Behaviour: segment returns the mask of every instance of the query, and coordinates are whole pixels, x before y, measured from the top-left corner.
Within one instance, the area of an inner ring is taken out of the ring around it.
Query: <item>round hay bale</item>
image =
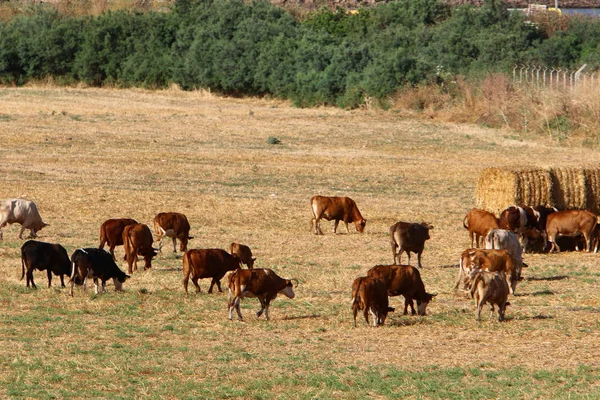
[[[600,214],[600,169],[586,168],[584,171],[587,189],[587,209],[592,212],[596,214]]]
[[[550,173],[552,177],[552,195],[554,202],[554,206],[560,210],[575,209],[587,209],[588,203],[588,193],[586,181],[586,176],[582,168],[551,168]]]

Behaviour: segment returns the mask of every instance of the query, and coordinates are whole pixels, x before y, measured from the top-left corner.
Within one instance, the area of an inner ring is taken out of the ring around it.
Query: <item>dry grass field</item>
[[[181,257],[167,241],[151,270],[135,272],[118,294],[110,282],[107,293],[96,296],[77,287],[72,299],[56,277],[48,290],[45,272],[34,273],[38,289],[26,289],[21,276],[18,225],[6,227],[0,253],[0,398],[344,398],[600,398],[600,319],[600,255],[569,252],[558,254],[526,254],[528,266],[507,311],[507,322],[499,323],[486,312],[481,323],[476,323],[474,303],[453,291],[460,252],[471,244],[461,219],[475,203],[475,189],[480,171],[486,167],[515,165],[554,166],[599,165],[600,154],[590,149],[471,126],[414,121],[399,113],[368,110],[346,111],[334,108],[298,109],[281,102],[256,99],[225,99],[202,92],[32,88],[0,88],[0,198],[22,197],[35,201],[48,227],[40,231],[39,240],[62,243],[70,254],[77,248],[97,246],[99,225],[108,218],[131,217],[150,225],[156,212],[183,211],[192,225],[190,248],[226,248],[234,240],[249,245],[257,258],[255,267],[270,267],[282,276],[299,279],[296,299],[278,298],[271,305],[271,321],[253,317],[259,301],[247,298],[242,304],[245,322],[227,320],[227,294],[207,294],[208,280],[200,281],[202,293],[185,296],[182,286]],[[351,282],[375,265],[393,261],[387,230],[396,220],[429,222],[435,227],[425,249],[421,274],[428,291],[437,294],[425,317],[403,316],[401,298],[390,299],[396,310],[381,328],[353,327],[350,299]],[[311,234],[309,199],[313,194],[352,196],[367,221],[366,232],[332,233],[333,222],[323,222],[324,236]],[[268,144],[269,137],[279,138],[280,144]]]

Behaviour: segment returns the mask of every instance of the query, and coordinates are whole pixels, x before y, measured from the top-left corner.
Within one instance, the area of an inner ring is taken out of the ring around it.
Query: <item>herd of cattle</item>
[[[144,259],[144,269],[150,269],[152,260],[162,248],[162,241],[166,236],[172,239],[174,253],[178,239],[183,258],[183,286],[187,295],[190,278],[199,293],[198,279],[212,278],[208,293],[212,293],[214,285],[222,293],[220,281],[228,272],[229,304],[229,319],[233,318],[234,308],[241,321],[240,300],[246,297],[257,297],[262,305],[256,316],[264,314],[268,321],[270,303],[279,293],[291,298],[295,297],[293,280],[281,278],[270,269],[253,269],[254,259],[250,247],[237,243],[232,243],[228,252],[221,249],[187,249],[190,225],[184,214],[172,212],[158,213],[153,220],[156,242],[149,227],[132,219],[108,219],[100,226],[100,248],[79,248],[69,257],[63,245],[27,240],[21,247],[21,279],[26,276],[26,286],[36,287],[33,277],[33,270],[47,271],[48,286],[51,286],[52,274],[59,276],[64,288],[64,275],[70,276],[70,296],[75,284],[82,284],[85,291],[87,279],[93,279],[96,295],[100,281],[104,293],[107,280],[113,279],[116,291],[122,290],[122,285],[137,269],[138,256]],[[532,242],[542,240],[544,252],[550,243],[550,251],[560,251],[557,241],[559,236],[582,237],[588,252],[598,248],[600,232],[597,216],[586,210],[558,210],[546,207],[512,206],[503,211],[498,218],[493,214],[479,209],[471,209],[462,222],[471,237],[471,247],[463,252],[460,259],[455,289],[460,289],[475,299],[478,321],[485,303],[498,308],[498,320],[503,321],[509,293],[513,295],[523,269],[528,266],[523,262],[522,254]],[[393,256],[393,265],[378,265],[370,269],[366,276],[357,278],[352,284],[352,306],[355,326],[357,313],[362,310],[367,324],[371,315],[373,327],[383,324],[389,312],[394,311],[389,305],[388,297],[401,295],[405,298],[404,315],[411,308],[411,314],[425,315],[427,306],[436,294],[427,293],[418,269],[410,265],[410,253],[417,254],[417,266],[422,269],[421,256],[432,226],[426,223],[410,223],[399,221],[390,227],[389,233]],[[366,223],[354,201],[347,197],[313,196],[310,201],[313,217],[311,221],[314,234],[322,234],[320,219],[334,220],[334,234],[340,221],[344,222],[348,233],[348,223],[354,223],[358,232],[363,232]],[[0,242],[2,238],[2,228],[11,223],[21,223],[19,239],[28,228],[33,238],[45,225],[34,202],[21,199],[0,201]],[[123,245],[129,274],[122,271],[115,262],[114,248]],[[408,265],[401,265],[401,256],[404,251],[408,257]],[[481,239],[485,240],[485,249],[479,249]],[[153,247],[155,242],[160,243],[158,248]],[[249,269],[241,269],[243,263]]]

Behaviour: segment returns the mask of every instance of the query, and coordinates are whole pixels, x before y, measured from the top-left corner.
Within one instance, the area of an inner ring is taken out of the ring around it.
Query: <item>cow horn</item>
[[[288,279],[290,280],[288,281],[295,282],[294,287],[297,287],[299,283],[299,280],[295,278],[290,278],[292,279]]]

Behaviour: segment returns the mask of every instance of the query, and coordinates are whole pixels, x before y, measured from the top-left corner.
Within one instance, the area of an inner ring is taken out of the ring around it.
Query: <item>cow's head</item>
[[[433,225],[431,225],[425,222],[421,222],[420,226],[421,225],[424,228],[426,233],[425,240],[426,240],[430,239],[429,232],[429,230],[433,230],[434,229]]]
[[[113,278],[113,282],[116,290],[118,291],[122,291],[123,290],[122,285],[127,279],[131,277],[132,276],[123,273],[120,277],[117,277]]]
[[[433,294],[425,293],[425,300],[421,301],[422,300],[417,300],[417,311],[418,315],[423,316],[427,315],[426,314],[426,309],[428,305],[433,299],[437,294]]]
[[[257,258],[250,258],[250,260],[248,262],[248,268],[251,269],[253,268],[254,263],[256,259]]]
[[[366,220],[364,219],[359,220],[361,221],[356,221],[355,224],[357,231],[361,233],[363,232],[366,224]]]
[[[281,290],[277,292],[281,294],[282,294],[291,299],[295,298],[295,294],[293,290],[294,284],[293,286],[292,280],[286,279],[285,282],[285,287]]]

